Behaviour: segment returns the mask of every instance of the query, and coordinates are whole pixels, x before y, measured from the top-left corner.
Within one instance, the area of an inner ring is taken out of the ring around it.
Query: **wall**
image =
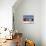
[[[10,29],[12,29],[12,8],[13,4],[17,1],[15,0],[0,0],[0,27],[6,27]]]
[[[20,5],[15,9],[15,7],[14,8],[13,10],[15,10],[14,12],[14,16],[15,22],[14,21],[15,27],[15,29],[19,30],[18,31],[23,33],[24,34],[24,38],[26,38],[34,40],[36,44],[36,46],[41,46],[41,33],[40,35],[41,31],[41,1],[39,0],[23,0],[22,4],[21,2]],[[34,24],[26,24],[22,23],[23,15],[26,15],[24,14],[33,15],[34,15]],[[17,6],[15,5],[13,6]]]
[[[41,34],[42,46],[46,46],[46,0],[42,0],[41,3],[41,8],[42,6],[41,11],[41,16],[42,14],[41,19]]]

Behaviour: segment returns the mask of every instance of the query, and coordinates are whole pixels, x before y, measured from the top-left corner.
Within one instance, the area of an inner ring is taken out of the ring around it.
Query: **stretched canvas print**
[[[23,18],[23,23],[27,23],[32,24],[34,23],[34,16],[32,15],[24,15]]]

